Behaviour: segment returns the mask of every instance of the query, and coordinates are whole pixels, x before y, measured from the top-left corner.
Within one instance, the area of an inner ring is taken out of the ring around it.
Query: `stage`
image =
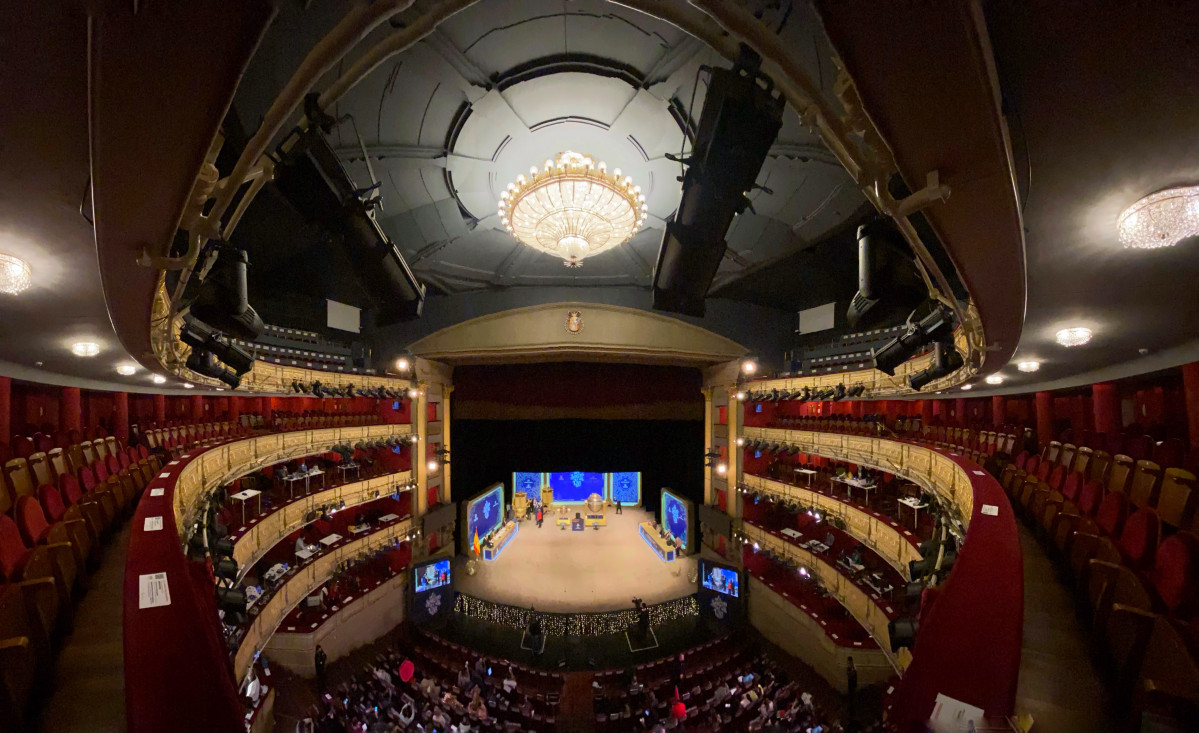
[[[473,577],[466,572],[467,557],[460,556],[455,560],[454,581],[457,591],[490,601],[554,612],[592,612],[630,609],[632,598],[639,597],[649,605],[695,593],[696,558],[692,555],[666,563],[659,558],[638,532],[640,522],[653,520],[652,514],[639,508],[625,508],[619,516],[613,508],[606,511],[607,526],[576,531],[560,529],[552,520],[557,516],[548,514],[540,530],[532,519],[522,522],[518,533],[494,561],[477,561],[478,571]]]

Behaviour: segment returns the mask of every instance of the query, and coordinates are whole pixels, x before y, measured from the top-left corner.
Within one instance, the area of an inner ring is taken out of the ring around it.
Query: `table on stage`
[[[504,548],[512,539],[516,534],[519,528],[519,523],[512,521],[508,521],[498,530],[493,534],[490,547],[483,547],[483,559],[489,561],[496,559]]]
[[[639,524],[639,532],[645,541],[663,561],[669,562],[674,560],[676,555],[675,548],[669,545],[665,539],[661,537],[658,531],[650,521],[646,521]]]

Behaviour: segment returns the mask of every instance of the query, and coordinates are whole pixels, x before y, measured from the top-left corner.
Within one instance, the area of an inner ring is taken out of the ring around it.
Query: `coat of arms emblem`
[[[577,334],[581,332],[583,328],[583,323],[581,311],[576,310],[568,312],[566,320],[566,330],[572,334]]]

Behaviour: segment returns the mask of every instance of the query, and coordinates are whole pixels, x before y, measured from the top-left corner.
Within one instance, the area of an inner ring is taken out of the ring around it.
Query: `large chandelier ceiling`
[[[1117,219],[1119,239],[1125,247],[1149,249],[1171,246],[1184,239],[1199,234],[1199,187],[1192,186],[1164,190],[1142,198],[1124,210]]]
[[[16,256],[0,252],[0,293],[9,294],[18,294],[31,286],[31,268],[27,263]]]
[[[604,162],[595,163],[590,157],[570,151],[558,154],[557,160],[546,160],[543,168],[532,167],[527,178],[521,174],[501,195],[498,213],[505,228],[519,241],[542,252],[561,258],[568,267],[578,267],[583,259],[619,246],[637,233],[646,220],[648,209],[640,187],[618,169],[609,173]]]

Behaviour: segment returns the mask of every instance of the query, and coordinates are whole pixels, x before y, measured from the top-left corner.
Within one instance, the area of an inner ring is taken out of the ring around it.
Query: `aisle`
[[[62,643],[55,663],[50,697],[43,703],[38,729],[43,733],[77,732],[86,733],[122,733],[126,730],[123,658],[123,582],[131,522],[127,522],[104,547],[100,566],[88,579],[90,586],[76,608],[73,631]]]
[[[1108,692],[1090,657],[1088,636],[1085,626],[1078,620],[1070,590],[1059,580],[1054,566],[1031,532],[1022,525],[1018,526],[1023,559],[1025,588],[1024,633],[1016,709],[1019,714],[1031,714],[1034,718],[1033,730],[1057,733],[1101,733],[1116,730]]]
[[[557,718],[557,730],[569,733],[578,733],[595,730],[595,711],[592,684],[595,674],[588,672],[566,673]]]

